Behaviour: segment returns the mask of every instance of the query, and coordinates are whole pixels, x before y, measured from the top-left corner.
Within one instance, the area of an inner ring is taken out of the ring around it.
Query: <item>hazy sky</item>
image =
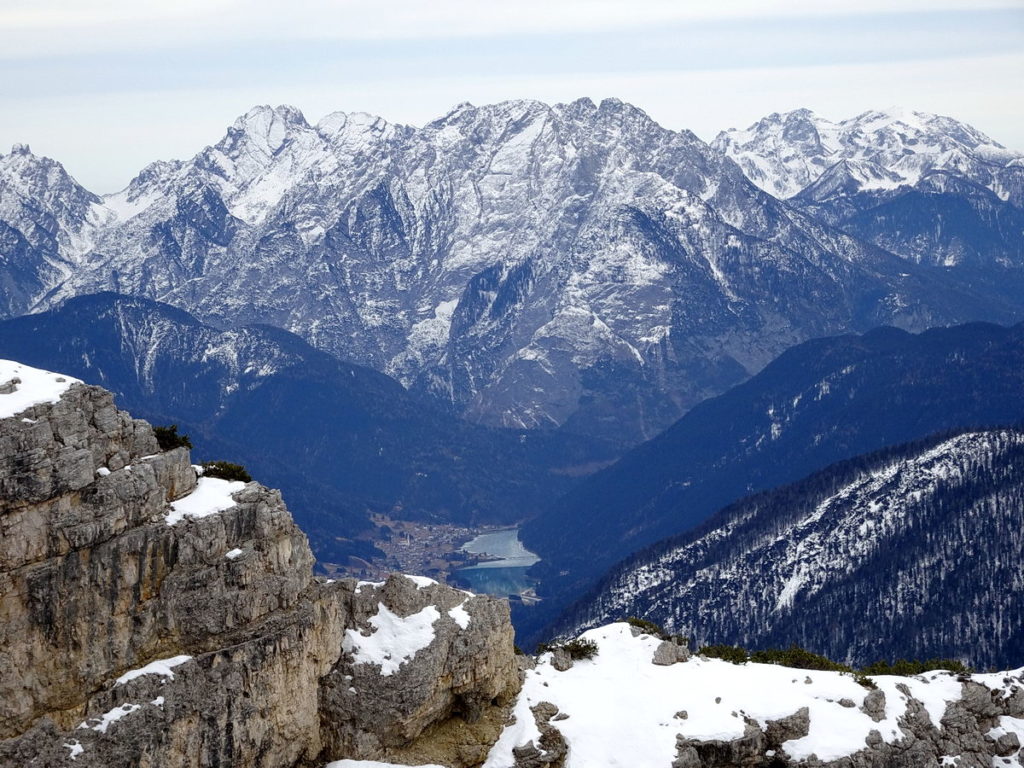
[[[419,126],[464,101],[480,103],[523,97],[554,101],[615,96],[638,105],[667,127],[691,129],[707,140],[724,127],[745,127],[765,114],[805,106],[835,120],[892,104],[951,115],[971,123],[1005,145],[1024,150],[1024,0],[426,0],[0,0],[0,152],[16,141],[59,160],[86,186],[101,193],[120,189],[149,161],[189,156],[222,137],[225,127],[255,103],[294,104],[313,122],[332,110],[365,111]]]

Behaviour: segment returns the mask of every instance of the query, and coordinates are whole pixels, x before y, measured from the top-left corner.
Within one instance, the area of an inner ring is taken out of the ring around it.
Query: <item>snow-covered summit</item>
[[[107,217],[100,198],[80,185],[58,161],[33,153],[27,144],[15,144],[10,154],[0,154],[0,220],[17,230],[24,240],[26,248],[31,248],[45,264],[45,282],[55,281],[68,275],[69,267],[76,257],[93,246],[93,235]],[[9,234],[0,251],[0,256],[13,261],[11,269],[26,270],[25,257],[18,253],[18,246],[9,242]],[[22,283],[15,288],[31,290],[33,286]]]
[[[912,186],[930,171],[953,169],[992,189],[1006,199],[1008,192],[999,185],[999,172],[1022,154],[1007,149],[973,127],[949,117],[893,107],[885,110],[870,110],[838,123],[822,117],[807,109],[771,114],[744,130],[733,129],[718,134],[712,145],[736,161],[755,184],[781,198],[792,198],[838,163],[850,160],[869,169],[861,187],[865,189],[890,187],[894,182]]]
[[[267,139],[268,146],[279,146],[289,127],[308,128],[309,125],[300,109],[290,105],[281,105],[274,107],[267,105],[257,105],[236,119],[231,128],[233,131]]]

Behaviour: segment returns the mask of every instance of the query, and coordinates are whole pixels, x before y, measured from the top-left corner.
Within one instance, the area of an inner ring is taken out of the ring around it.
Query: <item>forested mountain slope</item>
[[[522,529],[524,543],[544,558],[536,567],[548,605],[522,619],[525,630],[555,617],[544,612],[561,609],[590,589],[614,563],[658,540],[690,530],[724,506],[748,494],[797,480],[831,463],[956,427],[1011,424],[1024,418],[1024,325],[1007,328],[980,323],[913,334],[886,327],[860,336],[841,336],[810,341],[787,351],[751,380],[697,407],[655,439],[636,448],[611,467],[596,474],[558,500]]]
[[[836,464],[797,483],[749,497],[723,510],[699,529],[655,545],[613,571],[595,592],[578,603],[559,626],[570,634],[620,616],[641,615],[704,643],[724,642],[752,648],[785,647],[794,644],[860,666],[882,659],[958,658],[981,669],[1013,663],[1024,657],[1024,579],[1020,566],[1024,542],[1024,431],[988,430],[927,439]]]

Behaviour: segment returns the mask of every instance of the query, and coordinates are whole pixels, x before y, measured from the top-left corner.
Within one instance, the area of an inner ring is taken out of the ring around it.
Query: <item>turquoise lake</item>
[[[526,570],[541,559],[523,546],[518,537],[518,529],[512,528],[479,535],[461,547],[462,551],[473,554],[485,554],[499,559],[456,571],[455,575],[459,581],[473,591],[498,596],[518,595],[533,586],[532,580],[527,577]]]

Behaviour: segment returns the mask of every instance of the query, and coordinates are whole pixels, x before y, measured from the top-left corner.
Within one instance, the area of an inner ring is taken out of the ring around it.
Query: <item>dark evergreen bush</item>
[[[230,481],[237,481],[248,482],[252,481],[252,477],[243,466],[238,464],[224,461],[209,461],[202,464],[204,470],[203,475],[206,477],[218,478]]]
[[[887,675],[912,676],[935,670],[947,670],[956,674],[966,675],[972,672],[971,668],[965,665],[961,661],[953,659],[912,660],[900,659],[891,664],[887,661],[877,661],[860,670],[865,675]]]
[[[577,638],[566,643],[562,646],[569,654],[570,658],[575,660],[590,659],[594,657],[598,654],[599,650],[597,643],[592,640],[584,638]]]
[[[853,673],[855,682],[867,689],[872,690],[877,689],[877,686],[871,678],[862,672]]]
[[[662,638],[666,637],[664,630],[660,626],[653,622],[636,617],[631,616],[626,618],[626,622],[631,626],[635,627],[648,634]]]
[[[191,450],[193,446],[188,435],[178,433],[178,426],[175,424],[167,426],[155,426],[153,429],[161,451],[168,451],[180,447],[184,447]]]
[[[733,646],[721,644],[703,646],[698,652],[698,654],[709,658],[716,658],[736,664],[741,664],[748,661],[748,653],[744,648],[737,646]]]
[[[787,649],[768,649],[755,651],[750,654],[750,661],[757,663],[773,664],[800,669],[845,672],[853,672],[849,666],[835,662],[823,656],[811,652],[794,644]]]

